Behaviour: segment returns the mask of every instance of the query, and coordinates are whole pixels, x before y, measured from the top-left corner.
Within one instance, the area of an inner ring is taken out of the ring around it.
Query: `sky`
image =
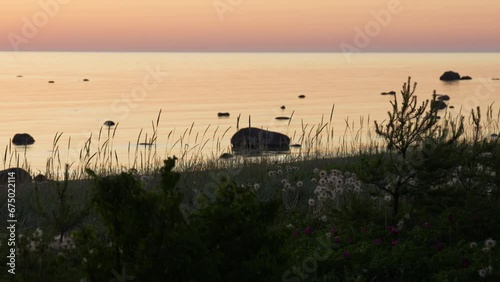
[[[86,0],[14,0],[2,5],[2,15],[0,19],[0,50],[5,51],[243,51],[301,52],[384,51],[458,52],[463,51],[500,51],[500,0],[351,0],[347,1],[323,0]]]

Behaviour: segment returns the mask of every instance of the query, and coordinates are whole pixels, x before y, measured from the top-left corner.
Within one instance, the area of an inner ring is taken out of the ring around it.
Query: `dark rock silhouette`
[[[20,75],[17,75],[18,78],[22,78],[24,76]]]
[[[42,174],[39,174],[35,176],[33,180],[36,182],[43,182],[47,181],[47,177],[46,176]]]
[[[295,148],[299,148],[302,146],[299,144],[293,144],[291,145],[290,146],[290,147]]]
[[[460,80],[460,78],[461,78],[459,73],[451,71],[448,71],[441,75],[440,80],[445,81],[451,81]]]
[[[113,121],[109,120],[107,121],[106,122],[105,120],[104,125],[110,127],[115,125],[115,123]]]
[[[394,91],[391,91],[387,92],[382,92],[381,95],[394,95],[397,93]]]
[[[447,95],[440,95],[435,99],[442,101],[446,101],[450,100],[450,97]]]
[[[280,108],[283,110],[286,109],[286,108],[283,104]]]
[[[52,83],[51,84],[55,82],[53,81],[48,81],[48,83]]]
[[[218,158],[223,159],[228,159],[233,157],[233,154],[228,153],[224,153]]]
[[[88,79],[83,79],[84,82],[88,82],[90,80]]]
[[[15,145],[31,145],[35,142],[34,138],[30,135],[26,133],[17,133],[19,134],[15,134],[12,140],[12,143]]]
[[[302,99],[306,97],[305,95],[300,95],[297,97]]]
[[[280,116],[275,118],[277,120],[288,120],[291,118],[289,117],[284,116]]]
[[[2,170],[0,172],[0,185],[6,185],[10,183],[14,183],[12,179],[15,179],[15,184],[21,184],[28,183],[32,182],[32,178],[29,172],[21,168],[8,168],[10,169]],[[11,181],[9,183],[9,179],[10,177]],[[11,175],[8,174],[11,173]]]
[[[470,80],[473,79],[469,76],[463,76],[459,79],[462,80]]]
[[[257,128],[251,127],[241,129],[234,134],[231,139],[231,143],[233,151],[289,151],[290,138],[282,133],[274,132]]]
[[[452,106],[449,106],[450,109],[454,109],[456,107]]]
[[[216,115],[218,115],[218,117],[229,117],[230,115],[230,113],[226,112],[220,112]]]
[[[435,109],[440,110],[446,109],[447,105],[446,103],[440,100],[435,100],[437,101],[431,101],[431,108]]]

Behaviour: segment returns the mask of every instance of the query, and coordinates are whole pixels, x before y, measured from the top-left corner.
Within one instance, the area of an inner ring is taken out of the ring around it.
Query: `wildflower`
[[[305,229],[305,233],[306,235],[310,235],[312,232],[312,228],[310,227],[306,227]]]
[[[496,246],[496,241],[490,238],[485,241],[485,246],[489,248],[492,248]]]
[[[275,167],[276,170],[281,170],[281,166],[278,165],[276,166]]]
[[[283,173],[284,172],[280,169],[278,170],[277,171],[277,175],[282,175]]]
[[[316,184],[314,183],[318,183],[317,182],[316,178],[312,178],[311,181],[311,183]]]
[[[319,171],[318,167],[317,169],[316,167],[313,171],[314,174],[317,174]]]
[[[290,188],[293,192],[294,191],[296,190],[295,186],[291,186]]]
[[[469,244],[470,248],[474,248],[477,247],[477,243],[476,242],[472,242]]]
[[[268,175],[271,177],[274,177],[276,174],[276,172],[274,171],[269,171]]]
[[[482,248],[482,251],[485,252],[485,253],[490,251],[490,248],[486,246]]]
[[[406,214],[405,214],[404,218],[408,220],[410,219],[410,214],[408,213]]]
[[[302,181],[298,181],[296,184],[297,187],[301,188],[303,186],[303,182]]]
[[[337,235],[338,233],[337,229],[334,227],[332,229],[331,227],[330,233],[334,235]]]
[[[291,166],[287,166],[286,169],[287,172],[291,172],[293,170]]]
[[[429,223],[428,222],[424,222],[423,225],[424,228],[428,228],[429,227]]]
[[[325,236],[329,238],[333,235],[329,232],[324,235],[327,235]]]
[[[260,188],[260,184],[256,183],[255,183],[253,187],[254,187],[255,190],[259,190]]]
[[[399,229],[403,229],[404,223],[404,221],[402,220],[397,223],[397,228]]]
[[[298,230],[294,230],[293,235],[294,238],[298,238],[300,234]]]
[[[497,176],[496,175],[496,172],[494,171],[492,172],[491,172],[490,176],[493,177]]]
[[[334,238],[334,242],[337,243],[341,243],[341,239],[337,236]]]
[[[396,228],[390,225],[388,227],[388,231],[391,233],[395,233],[395,234],[399,233],[399,230]]]
[[[321,218],[322,221],[325,222],[327,221],[327,216],[325,215],[324,214]]]
[[[291,188],[291,184],[289,183],[285,183],[284,188],[286,189],[290,189]]]
[[[391,200],[391,196],[390,195],[386,195],[384,198],[384,200],[388,202],[389,201]]]
[[[308,202],[309,206],[313,206],[315,204],[315,200],[313,199],[309,199]]]
[[[479,271],[479,275],[483,278],[487,276],[492,274],[493,268],[491,265],[487,267],[480,270]]]
[[[344,251],[346,252],[343,252],[342,256],[345,258],[347,258],[351,255],[350,254],[348,251]]]
[[[469,267],[471,263],[470,262],[467,258],[463,259],[462,258],[461,264],[461,268],[467,268]]]
[[[437,243],[434,245],[434,248],[438,251],[442,251],[440,250],[444,249],[444,244],[441,242]]]
[[[327,184],[327,180],[325,178],[321,178],[319,182],[319,184],[323,186]]]
[[[321,172],[320,170],[319,176],[322,177],[326,177],[327,174],[326,171],[322,170]]]
[[[395,246],[399,244],[399,240],[395,240],[391,241],[391,246]]]
[[[378,239],[374,239],[373,242],[375,245],[381,245],[382,241],[383,240],[376,238]]]
[[[43,234],[42,230],[39,228],[37,228],[33,234],[33,237],[36,238],[41,238]]]
[[[282,179],[281,182],[282,184],[286,184],[288,182],[287,179]]]

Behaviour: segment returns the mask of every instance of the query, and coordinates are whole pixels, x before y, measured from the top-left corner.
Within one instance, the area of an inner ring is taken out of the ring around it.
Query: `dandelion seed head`
[[[301,188],[303,186],[303,182],[302,181],[298,181],[296,184],[297,187]]]
[[[490,238],[486,240],[485,241],[485,246],[489,248],[492,248],[496,246],[496,241]]]

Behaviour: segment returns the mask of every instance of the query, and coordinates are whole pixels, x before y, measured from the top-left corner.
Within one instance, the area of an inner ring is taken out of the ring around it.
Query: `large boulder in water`
[[[12,143],[16,145],[30,145],[34,143],[35,142],[34,138],[30,135],[26,133],[18,133],[17,135],[16,133],[12,140]]]
[[[441,75],[440,80],[445,81],[451,81],[460,80],[461,78],[460,74],[452,71],[448,71]]]
[[[288,151],[290,143],[290,138],[287,136],[281,133],[250,127],[241,129],[232,136],[231,141],[232,147],[234,151],[251,151],[255,150],[260,151]]]
[[[0,185],[6,185],[10,183],[20,184],[27,183],[31,183],[32,181],[32,177],[29,172],[21,168],[8,168],[10,169],[2,170],[0,172]]]

